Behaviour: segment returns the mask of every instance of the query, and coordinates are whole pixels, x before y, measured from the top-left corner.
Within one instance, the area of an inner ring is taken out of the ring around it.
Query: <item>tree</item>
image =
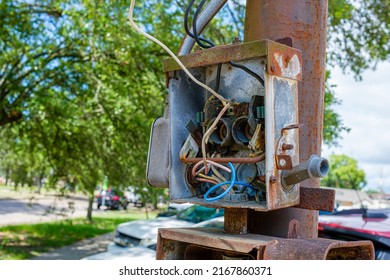
[[[52,181],[56,179],[71,178],[89,195],[89,208],[87,216],[90,220],[95,187],[104,175],[108,176],[111,184],[120,187],[131,185],[145,186],[144,174],[150,124],[158,112],[162,111],[165,89],[160,70],[163,51],[144,39],[136,40],[127,23],[127,4],[124,0],[113,3],[82,1],[64,1],[59,6],[52,1],[28,1],[29,4],[6,0],[1,7],[5,20],[14,23],[21,17],[20,24],[21,33],[10,38],[13,28],[11,24],[5,26],[1,39],[5,46],[9,40],[15,44],[9,47],[9,53],[3,53],[5,71],[1,73],[4,82],[0,87],[4,97],[2,104],[5,112],[10,108],[18,114],[19,118],[11,119],[7,114],[3,114],[3,129],[8,132],[7,137],[0,139],[5,143],[28,143],[34,148],[34,153],[25,145],[19,145],[26,155],[33,154],[40,150],[53,168]],[[167,19],[174,11],[166,13],[166,21],[150,26],[169,41],[174,38],[178,45],[178,39],[170,33],[165,31],[174,18]],[[158,1],[144,3],[143,11],[149,11],[155,8],[169,10],[170,4],[162,4]],[[71,47],[63,48],[61,57],[53,54],[63,42],[68,42]],[[164,190],[152,190],[148,193],[150,197],[159,196]],[[39,30],[28,30],[32,24],[38,24]],[[52,18],[51,13],[55,8],[57,17]],[[25,93],[20,96],[20,91],[26,87]],[[146,22],[153,22],[152,18],[145,18]],[[41,51],[35,49],[31,46],[40,46]],[[43,62],[36,61],[41,57],[45,58]],[[24,79],[15,79],[20,74]],[[27,51],[32,52],[25,58]],[[16,70],[12,65],[19,65]]]
[[[363,1],[345,0],[329,0],[328,35],[328,58],[327,62],[331,66],[337,65],[346,72],[352,72],[359,81],[362,77],[363,71],[370,68],[374,69],[379,61],[387,61],[390,57],[390,19],[389,15],[390,5],[390,0],[367,0]]]
[[[331,187],[352,189],[361,190],[366,184],[365,174],[364,170],[358,168],[358,165],[356,160],[352,158],[345,155],[331,155],[329,158],[329,173],[325,178],[321,180],[321,185]]]
[[[134,32],[127,24],[128,1],[46,0],[5,0],[0,3],[0,112],[0,129],[3,136],[0,140],[0,150],[15,160],[14,167],[21,163],[21,157],[28,159],[27,166],[45,166],[45,175],[50,177],[53,182],[61,178],[71,180],[90,196],[88,217],[92,218],[91,210],[95,186],[107,175],[112,185],[119,187],[135,185],[142,191],[146,184],[144,174],[150,125],[154,118],[162,114],[165,95],[165,78],[162,72],[162,60],[167,56],[162,49]],[[388,19],[380,5],[388,5],[388,1],[370,0],[360,4],[365,10],[358,9],[347,0],[339,2],[331,0],[329,7],[330,14],[329,21],[330,30],[336,35],[329,36],[329,41],[336,46],[327,59],[331,65],[338,64],[358,74],[368,67],[373,67],[376,62],[388,58]],[[166,1],[150,0],[136,2],[136,21],[146,30],[159,38],[173,50],[177,50],[184,35],[182,26],[184,1]],[[230,2],[205,30],[205,35],[218,44],[229,43],[237,36],[242,36],[244,6],[237,0]],[[327,143],[334,143],[345,128],[331,106],[338,103],[329,85],[326,97],[324,136]],[[358,39],[357,15],[380,34],[379,42],[374,32],[365,34],[363,44]],[[163,190],[150,189],[149,194],[156,198]],[[344,27],[349,23],[354,27],[351,31]],[[344,37],[347,43],[342,45],[339,37]],[[370,57],[364,56],[352,50],[359,50]]]

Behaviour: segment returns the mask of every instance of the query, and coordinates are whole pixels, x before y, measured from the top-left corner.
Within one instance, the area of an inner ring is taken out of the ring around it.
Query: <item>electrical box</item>
[[[327,160],[314,156],[302,163],[299,158],[299,131],[300,125],[298,107],[298,82],[302,77],[302,56],[300,51],[291,47],[268,40],[247,43],[240,43],[198,51],[179,58],[194,76],[230,101],[230,106],[220,119],[215,121],[223,107],[222,102],[190,79],[173,59],[167,59],[164,64],[169,90],[169,96],[165,118],[158,120],[152,131],[148,163],[147,175],[150,183],[158,187],[169,185],[171,201],[180,203],[187,202],[214,207],[227,207],[250,208],[259,211],[267,211],[300,204],[300,191],[299,182],[310,177],[324,177],[328,170]],[[210,126],[215,127],[209,137],[203,137]],[[208,165],[205,172],[204,162],[213,163]],[[231,182],[234,171],[236,180]],[[207,152],[202,153],[202,144]],[[221,169],[218,164],[225,166]]]

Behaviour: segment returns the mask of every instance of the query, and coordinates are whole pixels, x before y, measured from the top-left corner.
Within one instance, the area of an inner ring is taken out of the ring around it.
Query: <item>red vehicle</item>
[[[127,200],[119,193],[109,188],[107,191],[102,190],[97,196],[97,207],[99,210],[101,206],[105,206],[110,209],[117,210],[121,208],[126,209],[128,204]]]
[[[375,249],[376,260],[390,260],[390,209],[379,209],[375,210],[369,209],[353,209],[351,210],[346,210],[327,215],[320,215],[318,228],[319,230],[319,237],[348,241],[365,240],[369,240],[373,242]]]

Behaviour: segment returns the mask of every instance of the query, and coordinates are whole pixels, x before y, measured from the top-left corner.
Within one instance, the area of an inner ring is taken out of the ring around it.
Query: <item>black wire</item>
[[[194,39],[196,40],[197,44],[203,48],[209,48],[215,46],[215,45],[213,42],[211,46],[204,45],[201,41],[198,34],[197,29],[197,19],[200,12],[206,1],[207,0],[202,0],[195,12],[193,19],[193,23]]]
[[[185,12],[184,25],[187,35],[196,40],[197,44],[203,48],[209,48],[215,46],[213,42],[198,35],[196,24],[197,24],[197,19],[200,12],[206,1],[207,0],[202,0],[195,12],[193,19],[193,28],[194,34],[191,33],[188,27],[188,23],[189,13],[195,1],[196,0],[191,0]],[[257,74],[248,68],[243,65],[230,61],[230,65],[237,68],[241,69],[259,81],[259,82],[265,88],[265,83],[263,79]],[[220,80],[222,64],[220,63],[218,66],[217,74],[216,89],[217,92],[220,86]],[[209,44],[209,45],[202,44],[202,41]]]
[[[219,91],[220,83],[221,73],[222,67],[222,63],[219,63],[218,66],[217,71],[216,82],[215,91],[217,92]]]
[[[238,64],[232,61],[229,62],[231,66],[242,69],[244,71],[249,74],[256,79],[257,79],[262,86],[265,87],[265,83],[263,79],[257,74],[248,68],[240,64]]]
[[[195,39],[195,36],[191,32],[189,29],[188,24],[189,13],[193,4],[195,0],[191,0],[187,8],[186,8],[184,20],[184,27],[186,32],[188,36]],[[203,45],[204,48],[209,48],[216,45],[213,42],[200,36],[196,35],[199,41],[202,41],[210,45],[208,46]],[[194,27],[194,30],[196,30],[196,27]]]

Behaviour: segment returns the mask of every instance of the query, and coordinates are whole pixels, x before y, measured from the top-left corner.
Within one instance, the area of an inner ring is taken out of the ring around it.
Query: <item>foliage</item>
[[[365,1],[347,0],[329,0],[328,17],[328,39],[327,58],[328,70],[336,66],[340,67],[344,72],[353,74],[357,80],[362,80],[363,70],[374,69],[379,61],[387,61],[390,57],[390,18],[388,15],[390,8],[390,0],[369,0]],[[340,115],[333,110],[333,106],[340,103],[335,96],[334,85],[330,85],[328,81],[325,90],[324,134],[324,142],[329,145],[337,145],[340,134],[344,131],[348,132],[349,128],[345,127],[342,122]],[[331,71],[327,71],[327,78],[328,80]]]
[[[81,218],[71,219],[62,221],[43,223],[28,225],[21,225],[0,227],[0,259],[28,259],[40,253],[64,246],[72,244],[78,241],[114,231],[118,224],[146,217],[137,213],[127,213],[124,215],[108,215],[95,217],[93,223]]]
[[[153,201],[165,191],[153,189],[144,192],[146,183],[144,174],[149,135],[149,127],[154,118],[162,114],[165,91],[165,83],[162,71],[162,59],[167,56],[162,49],[136,33],[128,26],[127,19],[128,1],[46,0],[3,0],[0,4],[0,114],[0,152],[2,157],[1,166],[14,181],[31,184],[46,177],[53,186],[60,179],[75,185],[90,195],[90,211],[92,206],[93,192],[106,175],[109,179],[109,184],[121,188],[131,185],[138,186],[140,194]],[[338,64],[344,69],[353,71],[358,77],[364,69],[375,66],[376,61],[388,59],[389,51],[388,0],[372,0],[356,3],[351,0],[329,1],[330,52],[328,58],[330,65]],[[166,1],[150,0],[137,2],[135,13],[137,23],[165,43],[173,50],[177,50],[183,35],[183,13],[186,3],[177,0]],[[230,1],[206,30],[204,34],[218,44],[229,43],[238,35],[242,38],[244,7],[239,0]],[[325,97],[325,111],[324,142],[330,144],[336,144],[341,132],[347,129],[332,108],[340,102],[334,97],[334,88],[328,84]]]
[[[336,85],[331,85],[329,81],[330,75],[330,71],[326,71],[326,79],[324,99],[325,106],[324,111],[324,117],[323,140],[325,144],[330,145],[337,146],[338,140],[342,138],[340,134],[344,131],[349,133],[350,129],[344,125],[340,115],[334,111],[334,106],[340,105],[341,101],[336,98],[336,93],[335,91]]]
[[[321,185],[331,187],[352,189],[361,190],[366,184],[365,174],[364,170],[358,168],[358,165],[356,160],[352,158],[345,155],[331,155],[329,158],[329,173],[325,178],[321,180]]]
[[[361,79],[363,71],[370,68],[374,68],[379,61],[387,61],[390,57],[390,19],[389,15],[390,5],[390,0],[367,0],[363,1],[349,0],[330,0],[329,3],[328,31],[329,37],[328,41],[329,47],[328,63],[333,66],[337,65],[347,72],[352,72],[357,79]]]
[[[118,1],[114,3],[83,1],[62,1],[61,6],[52,1],[30,1],[26,2],[6,1],[1,4],[2,14],[6,23],[1,33],[1,41],[9,53],[4,52],[2,56],[4,65],[1,75],[5,82],[0,85],[0,91],[4,97],[1,103],[4,112],[1,116],[3,127],[2,147],[10,146],[13,150],[17,162],[26,155],[42,155],[52,169],[50,181],[55,182],[60,179],[73,182],[89,193],[92,201],[94,189],[106,174],[109,178],[110,184],[122,188],[129,184],[141,186],[145,184],[144,175],[147,145],[150,123],[161,111],[165,92],[160,73],[161,59],[165,54],[159,48],[135,34],[128,27],[126,14],[128,6],[126,1]],[[145,20],[154,24],[146,27],[153,29],[172,45],[177,40],[171,33],[163,31],[168,27],[168,21],[154,22],[155,15],[149,13]],[[153,9],[170,9],[168,3],[162,4],[158,1],[148,1],[141,10],[146,11]],[[14,30],[14,22],[22,32],[10,35]],[[18,116],[17,119],[9,117],[11,113]],[[22,151],[20,155],[15,154],[16,149]],[[162,191],[150,191],[157,195]],[[13,164],[14,174],[18,171]],[[7,41],[13,44],[7,47]],[[35,28],[28,28],[35,24]]]

